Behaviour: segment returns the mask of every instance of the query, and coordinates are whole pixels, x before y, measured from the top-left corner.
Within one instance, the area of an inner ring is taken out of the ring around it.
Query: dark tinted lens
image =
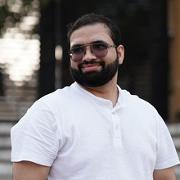
[[[76,47],[72,48],[70,52],[71,52],[70,55],[72,60],[74,61],[78,61],[82,59],[85,51],[85,47],[81,46]]]
[[[85,47],[81,46],[77,47],[75,47],[71,49],[71,53],[74,54],[79,54],[84,53],[85,49]]]
[[[108,51],[108,45],[106,43],[100,42],[98,43],[93,43],[91,47],[92,48],[92,52],[98,57],[100,58],[106,56],[106,55]]]
[[[92,46],[95,50],[103,50],[108,48],[108,45],[106,43],[100,42],[102,43],[98,42],[100,43],[93,43]]]

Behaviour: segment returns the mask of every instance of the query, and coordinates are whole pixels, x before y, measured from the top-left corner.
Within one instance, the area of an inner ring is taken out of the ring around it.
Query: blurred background
[[[108,0],[49,0],[0,0],[0,180],[11,180],[10,145],[9,131],[11,127],[18,121],[35,100],[53,91],[58,88],[61,88],[72,83],[72,80],[69,71],[69,65],[68,48],[66,42],[67,25],[75,20],[76,18],[85,13],[95,12],[109,16],[120,27],[122,36],[122,43],[125,47],[126,55],[124,64],[120,66],[118,84],[122,87],[139,96],[154,105],[167,124],[179,153],[180,149],[180,51],[180,0],[114,0],[111,2]],[[177,169],[178,177],[180,171]]]

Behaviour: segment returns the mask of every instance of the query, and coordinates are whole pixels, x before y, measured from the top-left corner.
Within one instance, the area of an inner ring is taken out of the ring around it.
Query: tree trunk
[[[55,3],[53,0],[48,3],[49,4],[42,6],[44,5],[39,6],[41,7],[40,30],[40,44],[41,42],[40,49],[40,60],[39,79],[39,97],[41,97],[55,90],[55,37],[55,10]]]

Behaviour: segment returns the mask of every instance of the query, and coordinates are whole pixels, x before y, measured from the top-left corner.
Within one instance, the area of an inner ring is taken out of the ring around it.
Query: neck
[[[117,83],[117,79],[115,76],[113,79],[106,84],[102,86],[96,87],[82,87],[85,89],[96,96],[99,97],[109,100],[112,102],[112,103],[114,107],[116,103],[118,98],[118,92]]]

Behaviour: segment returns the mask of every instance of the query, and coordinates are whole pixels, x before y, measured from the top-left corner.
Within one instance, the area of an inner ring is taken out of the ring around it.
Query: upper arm
[[[155,170],[153,174],[153,180],[176,180],[175,170],[174,167],[170,167],[172,168],[168,168],[159,170]]]
[[[24,179],[29,180],[46,180],[49,172],[50,167],[46,166],[41,166],[43,165],[36,164],[32,162],[26,161],[23,161],[19,162],[13,163],[13,180],[26,180]]]
[[[39,169],[44,171],[45,167],[52,166],[53,163],[57,156],[57,154],[60,148],[61,138],[56,120],[52,111],[48,109],[48,107],[42,103],[38,103],[34,104],[22,118],[11,130],[11,162],[17,162],[13,164],[13,169],[14,175],[18,174],[23,175],[19,170],[19,169],[23,168],[29,172],[29,170],[33,170]],[[44,166],[37,165],[39,164],[44,165]],[[27,178],[23,179],[26,180]],[[30,179],[33,180],[35,179]]]

